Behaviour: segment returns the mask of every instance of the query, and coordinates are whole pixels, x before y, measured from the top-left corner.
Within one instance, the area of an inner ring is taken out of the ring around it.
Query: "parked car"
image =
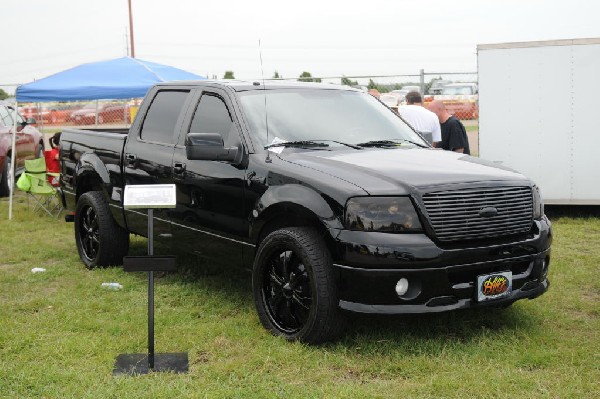
[[[433,99],[438,100],[443,102],[448,112],[460,119],[478,119],[478,90],[477,83],[453,83],[444,86],[440,95],[435,95]]]
[[[21,115],[17,113],[17,133],[15,139],[15,176],[21,173],[24,169],[24,163],[26,159],[40,158],[43,154],[43,136],[36,128],[32,126],[36,121],[33,119],[25,120]],[[8,196],[10,192],[10,187],[14,185],[11,179],[10,172],[12,165],[11,161],[12,143],[12,134],[14,127],[14,106],[0,101],[0,196]]]
[[[405,103],[405,97],[407,93],[408,95],[409,90],[403,89],[396,89],[398,90],[394,90],[388,93],[389,94],[397,97],[398,103],[398,105],[401,105]]]
[[[69,116],[68,121],[77,124],[94,124],[96,120],[96,112],[101,109],[102,105],[94,101],[85,104],[79,109],[73,112]]]
[[[420,86],[410,85],[405,85],[407,86],[402,86],[402,90],[406,90],[408,94],[408,92],[410,92],[414,91],[420,93],[421,93],[421,89]]]
[[[131,105],[127,103],[120,104],[109,104],[102,107],[98,114],[98,124],[111,123],[123,123],[127,124],[131,122]]]
[[[397,96],[387,93],[380,95],[379,100],[387,106],[391,108],[393,108],[397,109],[398,105],[398,96]]]
[[[115,102],[105,103],[96,103],[95,101],[87,103],[81,108],[71,113],[68,120],[76,124],[87,125],[96,124],[96,112],[97,116],[98,124],[101,124],[115,122],[129,123],[131,120],[130,104],[126,103],[119,103]]]
[[[75,103],[67,104],[59,104],[45,105],[40,108],[33,106],[24,106],[20,108],[20,112],[25,119],[34,118],[37,123],[52,124],[59,124],[67,122],[71,113],[80,108],[80,104]]]
[[[439,80],[434,80],[428,90],[427,94],[432,95],[438,95],[442,93],[442,91],[443,87],[453,82],[450,82],[452,81],[437,79]]]

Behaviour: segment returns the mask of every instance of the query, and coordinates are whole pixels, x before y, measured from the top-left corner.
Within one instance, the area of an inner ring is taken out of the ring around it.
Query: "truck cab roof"
[[[342,85],[325,83],[288,81],[278,81],[246,80],[224,79],[222,80],[210,80],[188,81],[180,81],[160,83],[156,85],[160,87],[181,86],[195,86],[199,87],[206,86],[221,86],[228,87],[237,92],[254,90],[285,89],[310,89],[333,90],[360,91],[361,90]]]

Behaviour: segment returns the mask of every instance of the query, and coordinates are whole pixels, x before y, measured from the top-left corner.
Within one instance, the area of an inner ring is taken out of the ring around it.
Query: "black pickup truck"
[[[147,94],[129,131],[97,132],[86,130],[64,130],[60,146],[64,203],[75,223],[75,240],[81,259],[88,268],[119,264],[127,253],[130,233],[146,235],[147,211],[123,209],[124,185],[147,184],[175,184],[177,208],[154,211],[154,236],[198,255],[213,265],[252,267],[253,293],[260,320],[267,329],[288,339],[314,343],[335,339],[344,329],[345,312],[393,314],[439,312],[465,308],[487,307],[492,311],[524,298],[534,298],[547,291],[552,233],[538,188],[525,177],[502,166],[462,154],[434,149],[398,116],[369,94],[346,87],[322,84],[203,81],[155,85]]]

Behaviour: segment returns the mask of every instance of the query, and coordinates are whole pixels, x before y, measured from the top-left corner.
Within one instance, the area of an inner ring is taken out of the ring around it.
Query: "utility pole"
[[[129,19],[130,37],[131,57],[135,58],[134,42],[133,25],[132,8],[131,4],[131,0],[128,0],[129,14]]]

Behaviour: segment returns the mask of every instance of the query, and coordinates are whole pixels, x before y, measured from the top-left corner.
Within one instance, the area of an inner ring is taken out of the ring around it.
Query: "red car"
[[[38,123],[41,122],[45,124],[59,124],[67,122],[71,113],[80,108],[80,105],[76,104],[62,104],[58,104],[50,105],[41,107],[41,111],[38,107],[29,106],[21,107],[20,111],[24,118],[34,118]]]
[[[131,119],[130,110],[130,105],[126,103],[103,103],[89,102],[79,109],[71,113],[67,121],[72,121],[74,124],[89,125],[96,123],[96,112],[98,124],[102,124],[114,122],[130,123]]]
[[[31,159],[38,158],[43,156],[43,135],[36,128],[32,126],[36,121],[32,119],[26,120],[19,114],[17,114],[17,132],[15,140],[15,146],[16,150],[15,159],[15,175],[20,174],[24,169],[24,163],[26,159]],[[10,177],[12,142],[12,134],[14,127],[14,107],[6,103],[0,102],[0,197],[9,195],[12,182]]]

